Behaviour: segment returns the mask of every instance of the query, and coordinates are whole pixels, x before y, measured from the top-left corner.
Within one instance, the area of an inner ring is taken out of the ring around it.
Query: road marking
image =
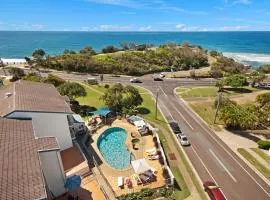
[[[202,164],[205,169],[210,176],[217,186],[219,186],[219,185],[213,176],[210,172],[209,170],[204,163],[201,158],[193,147],[192,145],[191,147],[195,154],[198,158],[199,160]],[[228,200],[228,199],[222,190],[221,191],[227,200]]]
[[[162,102],[163,101],[159,101],[159,104],[162,104],[163,106],[166,110],[168,114],[169,114],[173,121],[175,121],[175,120],[171,114],[168,109]],[[161,109],[160,108],[160,110],[161,110]]]
[[[232,158],[240,167],[241,168],[245,171],[256,184],[263,190],[266,195],[270,197],[270,193],[268,193],[254,177],[247,171],[233,155],[225,148],[221,142],[216,139],[209,131],[213,131],[211,130],[207,130],[201,123],[194,114],[193,114],[194,111],[189,108],[188,108],[185,110],[189,113],[193,113],[192,114],[190,114],[193,119],[198,123],[217,144]],[[180,99],[177,97],[178,102],[181,107]],[[263,181],[267,183],[266,181],[257,174]],[[187,107],[184,104],[183,108]]]
[[[183,119],[192,130],[194,130],[194,128],[192,126],[186,119],[183,115],[171,102],[172,101],[169,101],[172,106]],[[163,89],[159,86],[161,90],[168,99],[168,97],[166,93],[165,93]]]
[[[161,86],[159,86],[159,87],[163,93],[166,97],[167,99],[168,97],[166,93],[165,93]]]
[[[219,163],[225,170],[228,174],[233,180],[236,184],[237,180],[235,178],[226,167],[222,162],[212,150],[213,149],[209,149],[210,152]]]

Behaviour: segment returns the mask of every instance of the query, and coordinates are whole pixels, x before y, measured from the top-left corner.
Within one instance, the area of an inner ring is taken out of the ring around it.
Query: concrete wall
[[[15,112],[8,115],[8,118],[32,118],[34,131],[36,137],[40,137],[51,136],[56,137],[59,144],[61,150],[64,150],[69,148],[73,146],[69,127],[67,118],[67,114],[59,113],[50,113],[30,112]]]
[[[63,169],[60,156],[58,151],[50,151],[46,152],[39,152],[41,164],[41,166],[47,186],[50,191],[53,195],[55,197],[59,196],[66,192],[66,190],[64,187],[65,181],[65,177],[63,171]]]

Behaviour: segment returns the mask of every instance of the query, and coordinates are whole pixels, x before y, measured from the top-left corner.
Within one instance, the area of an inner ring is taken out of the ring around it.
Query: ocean
[[[100,51],[104,47],[108,45],[114,45],[119,47],[121,42],[148,43],[156,45],[162,44],[170,42],[179,43],[186,41],[192,44],[200,45],[209,50],[215,50],[223,52],[227,56],[231,57],[241,62],[257,66],[264,63],[270,63],[270,32],[47,32],[7,31],[0,31],[0,57],[5,58],[22,58],[26,56],[30,56],[35,49],[40,48],[44,49],[47,54],[54,55],[61,54],[65,49],[78,50],[89,45],[93,47],[96,51]]]

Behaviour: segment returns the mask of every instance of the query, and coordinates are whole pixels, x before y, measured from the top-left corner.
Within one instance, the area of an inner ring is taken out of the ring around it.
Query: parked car
[[[177,136],[179,141],[182,146],[189,146],[190,144],[190,143],[187,138],[184,134],[178,134]]]
[[[203,184],[204,189],[208,194],[211,200],[226,200],[226,199],[220,188],[221,187],[219,187],[212,181],[205,181]]]
[[[170,121],[169,124],[175,134],[181,134],[182,132],[178,123],[179,122],[174,121]]]
[[[162,71],[162,74],[161,72],[159,76],[162,78],[166,77],[165,76],[165,75]]]
[[[141,83],[143,82],[139,79],[137,78],[134,78],[130,79],[130,82],[133,83]]]

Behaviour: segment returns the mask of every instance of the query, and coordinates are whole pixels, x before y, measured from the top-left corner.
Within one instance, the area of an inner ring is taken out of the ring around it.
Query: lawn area
[[[251,150],[252,150],[256,153],[263,159],[270,164],[270,156],[261,150],[262,149],[256,148],[251,148]]]
[[[161,126],[164,131],[159,131],[158,133],[162,142],[163,148],[167,156],[171,151],[164,133],[169,134],[169,137],[173,137],[163,116],[158,109],[157,115],[157,119],[155,119],[155,102],[152,96],[149,91],[141,87],[137,87],[139,90],[143,99],[143,103],[139,108],[139,115],[151,123]],[[86,97],[81,97],[76,99],[82,104],[93,106],[97,108],[104,106],[103,102],[99,99],[102,94],[90,89],[92,88],[101,92],[106,90],[101,89],[102,86],[90,86],[81,83],[84,87],[86,89],[87,95]],[[190,192],[188,188],[178,167],[176,166],[171,166],[172,171],[175,177],[177,184],[175,188],[174,199],[184,199],[190,195]],[[181,155],[182,161],[184,164],[202,198],[205,199],[205,195],[196,177],[193,172],[191,167],[185,158],[183,153],[179,147],[177,149]],[[175,146],[177,146],[176,142],[174,140]]]
[[[82,84],[82,85],[85,89],[87,94],[86,96],[77,98],[76,100],[82,105],[88,105],[92,107],[99,108],[104,106],[104,104],[102,100],[100,100],[101,94],[96,92],[96,91],[90,89],[86,84]]]
[[[237,151],[250,163],[259,171],[269,180],[270,180],[270,169],[269,169],[260,163],[256,158],[252,156],[249,152],[242,148],[237,149]]]
[[[216,97],[218,94],[218,88],[216,87],[200,87],[186,88],[180,87],[176,89],[176,92],[181,92],[181,94],[180,94],[182,98],[192,98],[209,97]],[[260,89],[249,87],[238,88],[234,88],[226,87],[225,89],[224,87],[224,92],[223,94],[230,96],[242,94],[246,94],[255,92],[260,91],[261,91]]]
[[[196,88],[191,88],[185,92],[181,94],[181,97],[185,98],[189,98],[204,97],[213,97],[217,96],[217,94],[218,88],[214,87],[194,87]]]
[[[222,129],[217,125],[222,125],[223,123],[222,121],[218,119],[218,117],[217,116],[216,124],[214,124],[214,119],[216,110],[213,105],[213,102],[201,102],[199,103],[189,103],[190,107],[207,123],[210,127],[216,131],[221,131]]]

